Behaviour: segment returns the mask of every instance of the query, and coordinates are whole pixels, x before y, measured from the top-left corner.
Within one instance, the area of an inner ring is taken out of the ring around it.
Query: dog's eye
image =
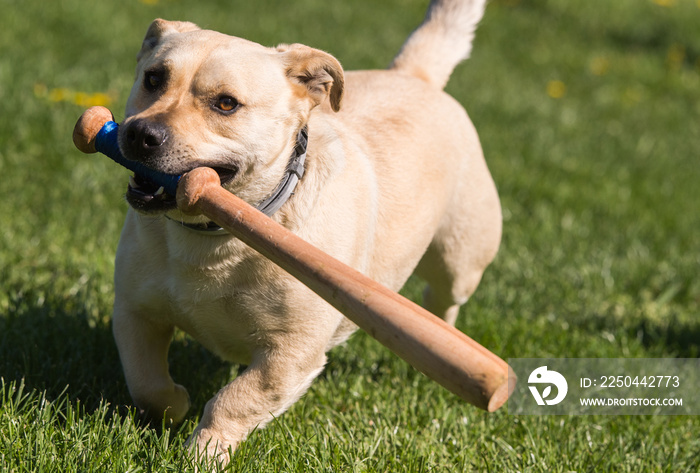
[[[234,98],[230,96],[221,96],[216,99],[214,106],[217,109],[222,112],[229,113],[234,112],[239,106],[239,102]]]
[[[163,82],[163,74],[159,72],[147,72],[144,79],[144,87],[149,91],[153,92],[160,88]]]

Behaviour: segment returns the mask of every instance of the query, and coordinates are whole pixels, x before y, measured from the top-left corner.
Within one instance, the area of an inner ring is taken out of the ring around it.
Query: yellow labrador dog
[[[409,38],[388,70],[346,72],[332,55],[297,43],[272,48],[197,27],[192,23],[157,20],[149,27],[138,58],[137,74],[118,139],[124,155],[162,172],[180,174],[202,165],[218,171],[223,186],[314,245],[396,291],[414,271],[428,283],[423,304],[452,324],[498,250],[501,233],[500,204],[473,126],[463,108],[442,90],[455,66],[469,54],[474,31],[484,9],[484,0],[433,0],[423,23]],[[182,421],[190,405],[186,389],[171,379],[166,355],[175,327],[181,328],[221,358],[248,365],[243,373],[219,391],[207,404],[189,445],[213,457],[231,451],[255,428],[266,424],[300,398],[325,365],[327,351],[346,340],[357,327],[300,283],[204,217],[187,217],[178,211],[173,197],[137,174],[130,179],[127,194],[130,207],[117,251],[115,282],[114,332],[130,394],[143,413],[172,422]]]

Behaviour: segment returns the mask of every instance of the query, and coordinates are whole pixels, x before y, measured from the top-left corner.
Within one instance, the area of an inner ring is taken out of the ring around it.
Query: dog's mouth
[[[175,196],[165,191],[164,187],[152,181],[141,174],[135,173],[129,180],[126,196],[126,200],[134,209],[143,213],[163,213],[175,209],[177,205]],[[219,176],[222,186],[227,184],[234,179],[238,171],[237,168],[212,167]]]

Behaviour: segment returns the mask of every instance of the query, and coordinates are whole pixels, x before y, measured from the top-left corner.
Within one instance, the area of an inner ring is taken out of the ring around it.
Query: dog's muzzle
[[[162,153],[168,139],[168,135],[167,128],[160,124],[144,119],[138,119],[130,123],[127,128],[124,142],[126,149],[126,154],[130,156],[134,159],[148,164],[154,157]]]

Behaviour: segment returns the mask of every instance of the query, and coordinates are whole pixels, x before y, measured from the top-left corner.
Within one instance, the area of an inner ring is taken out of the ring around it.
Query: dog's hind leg
[[[452,266],[446,251],[437,244],[433,243],[422,258],[416,270],[416,274],[425,280],[427,284],[423,292],[423,306],[429,311],[442,318],[451,325],[455,324],[458,316],[460,307],[466,302],[476,288],[481,277],[481,271],[475,270],[468,270],[466,266],[461,268]]]
[[[464,178],[459,182],[470,182],[470,185],[462,185],[456,189],[451,205],[426,252],[414,272],[428,283],[424,293],[424,307],[454,326],[460,308],[477,288],[485,269],[495,256],[500,243],[502,225],[500,205],[494,184],[488,173],[475,171],[486,163],[481,159],[472,161],[468,169],[472,173],[471,180]]]

